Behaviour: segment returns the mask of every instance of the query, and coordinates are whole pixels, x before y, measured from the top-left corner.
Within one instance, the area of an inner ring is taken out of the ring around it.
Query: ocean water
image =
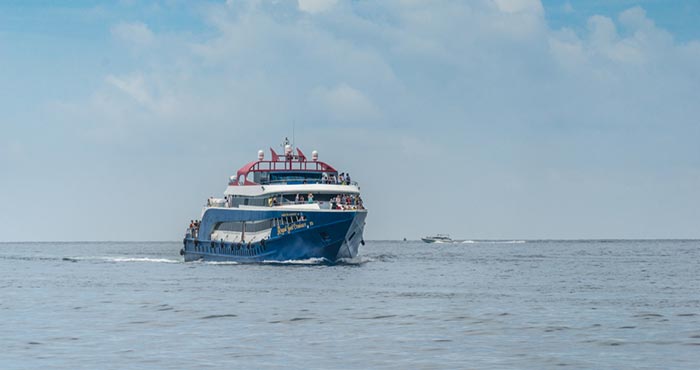
[[[507,369],[585,368],[590,369],[696,369],[700,367],[700,241],[537,241],[475,242],[430,245],[420,242],[372,241],[362,248],[360,259],[333,267],[308,261],[279,264],[238,265],[234,264],[182,263],[178,243],[3,243],[0,251],[0,369],[231,369],[235,368],[336,369]]]

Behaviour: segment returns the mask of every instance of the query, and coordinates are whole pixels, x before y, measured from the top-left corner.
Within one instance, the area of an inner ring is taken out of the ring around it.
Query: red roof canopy
[[[287,155],[283,155],[277,154],[271,147],[270,149],[272,160],[258,160],[249,163],[240,168],[237,172],[236,179],[229,184],[232,185],[241,185],[238,181],[242,175],[245,179],[243,185],[256,185],[257,183],[247,180],[248,173],[263,172],[325,172],[331,174],[337,174],[337,171],[331,166],[324,162],[318,161],[308,161],[306,157],[300,149],[296,149],[297,154],[291,153]]]

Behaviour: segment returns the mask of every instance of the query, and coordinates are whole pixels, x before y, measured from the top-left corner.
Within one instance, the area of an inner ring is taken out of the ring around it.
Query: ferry
[[[222,198],[209,198],[199,220],[191,220],[184,239],[184,246],[180,252],[185,261],[230,261],[242,263],[312,260],[330,264],[358,256],[359,245],[364,245],[363,234],[367,212],[360,196],[360,186],[346,174],[319,160],[317,151],[312,151],[310,159],[298,148],[293,148],[285,138],[280,155],[270,147],[271,159],[266,159],[262,150],[258,152],[257,159],[241,167],[234,176],[230,177]]]

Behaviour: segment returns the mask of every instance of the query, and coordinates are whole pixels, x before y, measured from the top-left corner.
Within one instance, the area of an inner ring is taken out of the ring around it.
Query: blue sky
[[[7,1],[0,3],[0,198],[0,240],[177,240],[208,196],[221,194],[229,174],[296,128],[296,142],[304,151],[319,150],[321,157],[360,180],[370,212],[367,239],[403,238],[442,232],[465,238],[700,238],[700,145],[700,26],[696,21],[700,6],[698,1],[554,1],[521,0],[344,2],[331,0],[194,2],[133,0],[114,2]]]

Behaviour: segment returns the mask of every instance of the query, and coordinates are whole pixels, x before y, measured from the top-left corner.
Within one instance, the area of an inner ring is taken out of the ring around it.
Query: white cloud
[[[522,12],[529,13],[543,14],[544,10],[540,0],[494,0],[500,10],[505,12],[512,13],[518,13]]]
[[[152,45],[155,39],[154,34],[146,24],[139,22],[135,22],[131,23],[123,22],[112,27],[111,32],[113,36],[121,40],[134,46],[141,47]]]
[[[560,99],[556,89],[568,90],[572,86],[581,85],[578,100],[596,100],[596,95],[582,96],[586,91],[609,90],[608,86],[590,86],[592,81],[605,85],[626,76],[633,81],[648,79],[644,73],[635,79],[627,66],[641,66],[659,58],[695,60],[697,55],[692,44],[677,45],[649,20],[641,8],[632,8],[620,14],[619,25],[632,33],[619,33],[615,20],[601,15],[588,19],[588,31],[577,35],[572,29],[553,30],[548,27],[539,0],[484,0],[464,3],[447,1],[427,4],[419,1],[376,3],[357,3],[341,7],[327,17],[296,17],[287,11],[287,4],[248,2],[235,2],[211,9],[207,19],[217,31],[196,41],[154,35],[144,24],[122,24],[112,29],[118,37],[160,44],[159,48],[145,48],[138,57],[149,60],[149,68],[130,74],[108,75],[105,81],[128,100],[112,97],[113,104],[134,104],[160,116],[193,115],[204,104],[209,112],[254,117],[262,112],[254,106],[274,101],[275,109],[262,109],[270,124],[290,114],[314,116],[320,122],[355,120],[390,126],[397,120],[409,125],[419,125],[419,117],[460,115],[489,117],[487,110],[507,101],[516,109],[536,110],[528,99]],[[333,5],[299,2],[307,11],[319,11]],[[496,115],[507,115],[509,111],[499,111]],[[504,119],[508,121],[518,121],[515,116]]]
[[[589,18],[588,23],[588,28],[590,32],[590,42],[596,46],[605,47],[617,41],[618,36],[616,27],[614,23],[610,18],[598,15]]]
[[[315,88],[311,91],[310,98],[310,104],[312,108],[318,108],[322,112],[328,115],[331,120],[337,122],[363,124],[368,120],[372,121],[378,118],[379,114],[378,110],[368,97],[360,91],[345,84],[341,84],[332,88],[320,87]]]
[[[298,0],[298,6],[300,10],[312,14],[316,14],[325,12],[333,8],[337,4],[338,0]]]
[[[633,7],[622,12],[619,17],[620,23],[625,26],[633,30],[647,30],[655,28],[654,22],[646,17],[646,11],[640,7]]]
[[[153,106],[154,100],[145,85],[143,76],[139,75],[135,75],[130,77],[120,78],[112,75],[108,75],[105,80],[132,98],[141,105],[151,107]]]

